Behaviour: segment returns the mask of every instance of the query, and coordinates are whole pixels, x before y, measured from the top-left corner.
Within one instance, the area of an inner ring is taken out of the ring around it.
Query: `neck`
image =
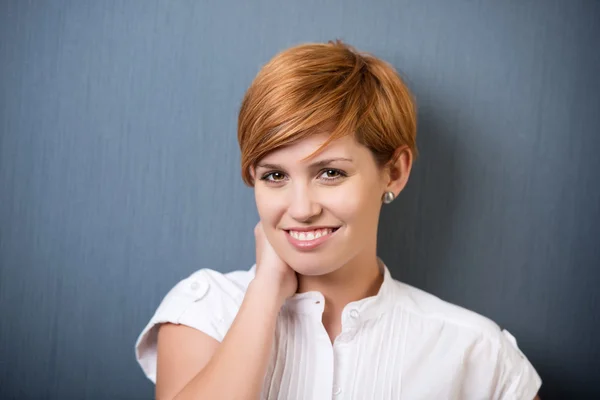
[[[379,267],[379,263],[375,254],[364,256],[359,256],[335,271],[323,276],[312,276],[298,275],[298,293],[313,291],[321,292],[325,299],[325,308],[323,314],[323,324],[333,342],[341,329],[341,314],[344,308],[348,303],[377,295],[383,281],[383,275]]]

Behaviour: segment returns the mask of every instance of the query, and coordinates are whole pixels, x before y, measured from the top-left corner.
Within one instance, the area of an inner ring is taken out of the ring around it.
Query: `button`
[[[340,386],[334,385],[333,388],[333,395],[337,396],[337,395],[341,394],[342,390]]]
[[[196,281],[193,281],[188,284],[189,290],[188,294],[192,297],[194,302],[198,302],[205,297],[209,289],[209,285],[205,282],[200,280]]]
[[[354,319],[357,319],[359,317],[359,313],[356,309],[352,309],[350,312],[350,317]]]

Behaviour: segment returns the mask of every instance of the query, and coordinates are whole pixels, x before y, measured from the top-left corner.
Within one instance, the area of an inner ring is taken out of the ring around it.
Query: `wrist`
[[[285,302],[287,298],[281,290],[281,284],[256,276],[250,283],[247,292],[254,296],[262,298],[260,299],[265,305],[274,307],[278,311]]]

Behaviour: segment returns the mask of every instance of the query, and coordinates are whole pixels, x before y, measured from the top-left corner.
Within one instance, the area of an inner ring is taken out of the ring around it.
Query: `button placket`
[[[353,339],[356,332],[356,328],[351,327],[344,330],[341,334],[338,339],[340,343],[347,343],[351,341]]]
[[[348,369],[351,367],[348,362],[352,352],[352,347],[350,343],[354,338],[359,326],[359,319],[360,315],[357,309],[353,309],[346,312],[345,318],[343,318],[342,331],[334,343],[335,369],[334,380],[334,384],[332,388],[332,394],[335,399],[342,398],[343,387],[348,384],[346,378],[349,372]],[[346,393],[346,396],[352,396],[352,393]]]
[[[359,323],[360,314],[357,309],[352,309],[347,313],[347,317],[343,323],[342,331],[339,337],[339,343],[347,343],[351,341],[354,337],[357,331]]]

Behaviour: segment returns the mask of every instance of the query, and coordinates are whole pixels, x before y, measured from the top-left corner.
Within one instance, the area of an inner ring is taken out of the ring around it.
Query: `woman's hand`
[[[256,272],[255,281],[265,290],[272,290],[282,304],[289,297],[296,293],[298,284],[297,279],[296,272],[279,257],[265,235],[261,221],[256,226],[254,231],[255,235],[256,251]]]

